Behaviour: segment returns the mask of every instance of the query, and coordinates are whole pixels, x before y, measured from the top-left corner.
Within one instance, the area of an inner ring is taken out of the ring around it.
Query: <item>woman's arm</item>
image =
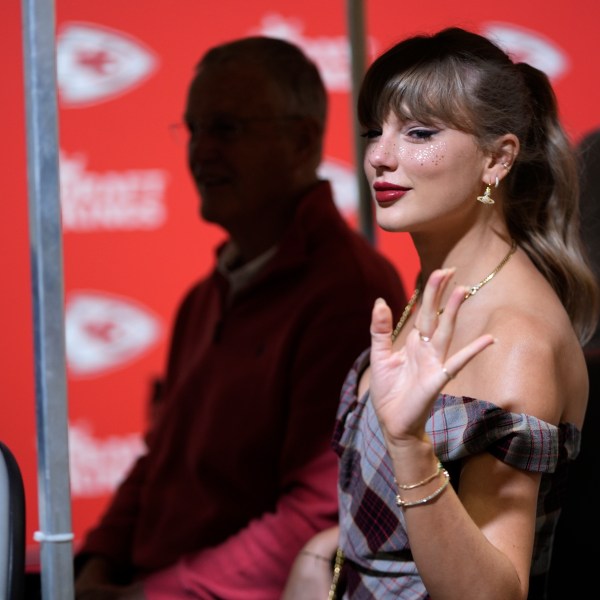
[[[442,388],[473,358],[495,341],[490,335],[480,336],[449,356],[457,314],[463,301],[465,290],[459,287],[453,290],[441,316],[436,313],[444,290],[453,270],[438,270],[431,275],[424,292],[422,306],[415,320],[415,328],[406,335],[404,346],[399,350],[393,349],[391,339],[392,323],[391,314],[384,301],[378,301],[373,309],[370,381],[370,396],[379,419],[389,453],[392,459],[401,502],[396,510],[403,511],[412,552],[420,574],[432,598],[439,600],[511,600],[526,599],[535,523],[535,514],[539,477],[517,470],[488,455],[479,455],[468,460],[461,474],[459,497],[450,485],[444,486],[447,479],[443,471],[436,472],[437,459],[431,441],[425,433],[425,427],[432,405]]]
[[[339,532],[338,526],[320,532],[311,539],[298,554],[293,565],[281,600],[326,600],[332,583],[333,563],[338,544]]]

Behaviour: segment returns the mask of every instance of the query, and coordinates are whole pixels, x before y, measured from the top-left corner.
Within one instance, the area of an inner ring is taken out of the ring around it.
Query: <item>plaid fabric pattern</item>
[[[357,600],[376,598],[380,599],[425,600],[429,598],[411,555],[402,512],[395,505],[396,489],[391,461],[387,453],[376,415],[366,393],[360,400],[356,394],[358,378],[368,364],[369,352],[368,348],[358,357],[343,385],[332,445],[339,457],[340,545],[345,555],[346,598]],[[566,483],[567,464],[579,453],[581,434],[572,424],[553,425],[529,415],[508,412],[491,403],[471,398],[440,395],[434,404],[426,429],[434,445],[436,454],[450,472],[454,487],[458,484],[461,459],[487,451],[500,460],[517,468],[542,474],[537,514],[536,535],[531,576],[545,576],[549,567],[552,542]]]

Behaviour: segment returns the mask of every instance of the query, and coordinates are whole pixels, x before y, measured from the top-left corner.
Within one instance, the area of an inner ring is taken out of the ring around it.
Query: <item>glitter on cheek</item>
[[[445,157],[445,144],[441,142],[430,144],[424,147],[420,146],[417,148],[410,158],[414,161],[419,163],[420,166],[424,166],[427,164],[431,164],[438,167]]]

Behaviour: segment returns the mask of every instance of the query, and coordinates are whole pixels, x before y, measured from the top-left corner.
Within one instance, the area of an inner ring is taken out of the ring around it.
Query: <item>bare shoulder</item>
[[[496,338],[496,343],[487,348],[467,365],[453,384],[481,399],[489,400],[510,411],[527,413],[552,423],[567,421],[582,425],[588,394],[588,377],[583,351],[573,330],[567,314],[558,298],[547,287],[533,285],[530,290],[508,294],[493,303],[483,303],[473,310],[471,323],[477,334],[490,333]]]

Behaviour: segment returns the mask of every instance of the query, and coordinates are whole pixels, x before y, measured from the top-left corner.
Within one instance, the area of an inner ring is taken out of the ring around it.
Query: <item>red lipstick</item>
[[[388,205],[396,202],[401,199],[410,188],[399,186],[386,182],[374,182],[373,187],[377,203],[381,205]]]

